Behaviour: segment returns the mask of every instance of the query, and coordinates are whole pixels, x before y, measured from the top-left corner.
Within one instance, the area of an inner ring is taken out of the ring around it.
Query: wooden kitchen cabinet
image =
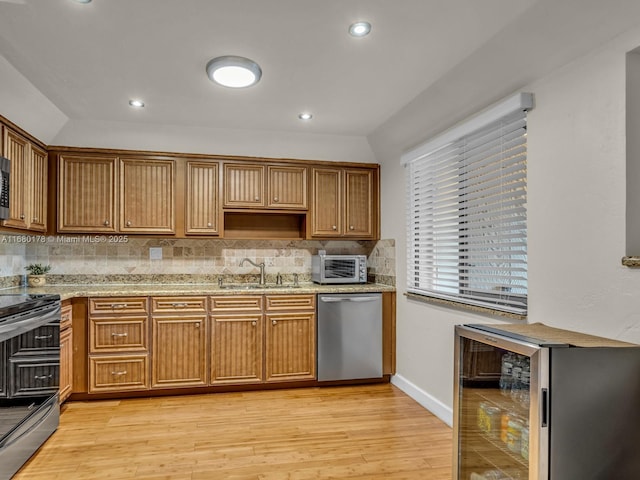
[[[59,403],[64,402],[72,392],[73,386],[73,339],[72,316],[72,304],[68,301],[64,301],[61,309],[60,332],[60,363],[59,386]]]
[[[119,230],[123,233],[175,234],[174,160],[154,160],[139,158],[125,158],[120,160],[120,219]]]
[[[90,298],[88,303],[89,325],[88,335],[89,339],[89,393],[115,392],[119,391],[144,390],[149,388],[149,358],[148,297],[106,297],[104,298]]]
[[[286,209],[307,210],[307,168],[299,166],[277,165],[258,165],[225,163],[223,172],[224,182],[224,208]]]
[[[113,233],[117,231],[117,210],[116,206],[117,190],[117,157],[109,156],[65,155],[58,156],[58,218],[57,231],[63,233]]]
[[[373,239],[377,237],[378,214],[377,179],[377,172],[373,169],[337,168],[312,168],[312,201],[310,213],[311,219],[311,237],[329,238],[333,237],[367,239]]]
[[[312,380],[316,378],[316,338],[315,295],[266,295],[265,331],[265,382],[275,382],[305,380]]]
[[[48,171],[47,152],[21,135],[6,127],[3,130],[3,155],[11,161],[10,185],[9,190],[9,217],[1,222],[3,226],[40,232],[45,232],[47,224],[47,175]]]
[[[215,162],[196,162],[188,161],[186,168],[186,195],[185,202],[186,206],[185,233],[189,235],[220,235],[220,221],[219,190],[218,186],[219,180],[219,164]]]
[[[168,388],[207,385],[207,306],[206,297],[151,297],[152,315],[151,388]]]
[[[211,296],[211,323],[211,385],[230,384],[259,383],[263,381],[263,297],[259,295],[249,295],[245,296]]]

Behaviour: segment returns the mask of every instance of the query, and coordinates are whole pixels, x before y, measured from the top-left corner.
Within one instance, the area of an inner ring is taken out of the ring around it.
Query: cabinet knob
[[[212,227],[212,223],[210,222],[208,222],[207,225],[208,228],[211,228]]]
[[[272,320],[272,325],[276,325],[277,323],[277,321],[276,320]]]
[[[275,203],[279,202],[279,197],[275,196],[277,197],[274,197],[274,202],[277,202]]]
[[[25,219],[25,215],[23,214],[21,214],[20,217],[21,220],[24,220]]]
[[[38,221],[38,217],[34,217],[32,220],[32,222],[37,222]]]
[[[335,225],[333,225],[332,228],[333,230],[337,230],[337,226]]]
[[[256,321],[252,321],[252,326],[254,326],[254,328],[257,324],[257,322]]]
[[[350,230],[354,230],[354,226],[352,225],[350,225],[349,228]]]
[[[126,226],[131,226],[131,221],[127,221],[126,224]]]
[[[260,200],[258,196],[257,196],[253,199],[257,202]]]
[[[103,223],[104,226],[109,226],[110,224],[109,220],[105,220]]]

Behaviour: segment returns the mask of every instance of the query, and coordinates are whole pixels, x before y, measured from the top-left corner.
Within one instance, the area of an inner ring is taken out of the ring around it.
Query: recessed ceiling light
[[[140,100],[136,99],[132,99],[130,100],[129,101],[129,105],[133,107],[140,108],[144,107],[146,105]]]
[[[208,62],[206,66],[206,71],[209,78],[213,81],[224,86],[234,88],[242,88],[251,86],[255,84],[260,80],[262,73],[260,66],[255,62],[247,58],[236,56],[222,56],[213,59]]]
[[[349,28],[349,32],[352,36],[357,37],[363,37],[369,34],[371,30],[371,24],[367,22],[357,22],[352,24],[351,24]]]
[[[304,112],[298,115],[298,118],[301,120],[307,121],[312,119],[313,117],[312,113]]]

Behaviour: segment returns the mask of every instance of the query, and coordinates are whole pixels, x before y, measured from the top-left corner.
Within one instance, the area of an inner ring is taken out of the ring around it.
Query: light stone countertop
[[[227,285],[221,288],[216,284],[105,284],[95,285],[85,284],[69,285],[63,284],[57,285],[53,284],[38,288],[26,287],[17,287],[0,290],[0,294],[59,294],[62,300],[79,297],[106,297],[129,296],[178,296],[275,294],[360,293],[396,292],[395,287],[381,284],[335,285],[322,285],[311,283],[301,283],[299,287],[270,285],[260,288],[248,288],[244,285]]]

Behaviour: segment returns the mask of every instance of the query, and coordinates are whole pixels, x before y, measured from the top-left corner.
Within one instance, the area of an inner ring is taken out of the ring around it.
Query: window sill
[[[425,303],[440,305],[450,307],[486,314],[517,320],[526,320],[527,316],[497,310],[485,307],[476,306],[448,300],[405,292],[404,295],[407,299],[419,301]],[[637,257],[639,262],[637,266],[640,266],[640,257]]]

